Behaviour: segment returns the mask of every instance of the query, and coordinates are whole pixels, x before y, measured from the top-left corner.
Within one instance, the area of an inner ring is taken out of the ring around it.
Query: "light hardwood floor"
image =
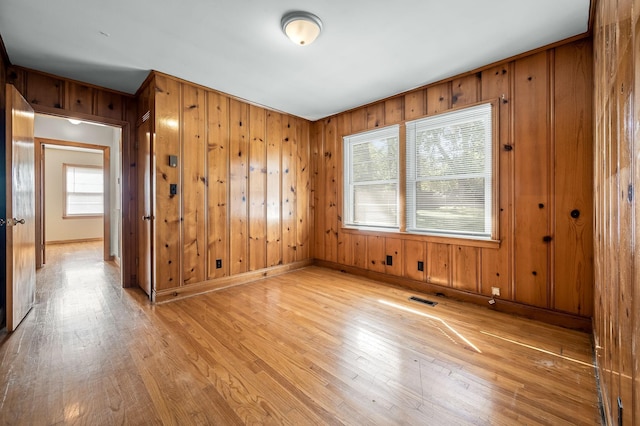
[[[587,334],[551,326],[436,297],[419,295],[439,303],[435,308],[407,300],[414,293],[345,274],[314,267],[209,294],[162,305],[150,306],[140,290],[120,289],[115,266],[101,261],[100,244],[51,246],[48,265],[38,273],[37,305],[12,335],[0,334],[0,424],[213,424],[354,424],[460,425],[473,424],[570,424],[591,425],[600,423],[590,338]]]

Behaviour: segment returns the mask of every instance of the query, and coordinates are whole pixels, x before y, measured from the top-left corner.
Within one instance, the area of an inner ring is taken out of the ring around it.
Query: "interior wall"
[[[427,291],[437,292],[486,304],[494,287],[498,287],[501,294],[493,308],[512,311],[574,327],[590,328],[593,309],[592,152],[592,44],[588,38],[496,65],[486,69],[422,88],[316,122],[312,130],[314,226],[314,256],[324,265],[394,282]],[[497,182],[499,201],[499,243],[405,234],[401,232],[375,232],[346,229],[342,227],[342,140],[344,136],[425,116],[472,104],[480,101],[498,101],[498,133],[500,150]],[[424,272],[417,269],[418,261],[424,262]],[[579,210],[579,218],[571,217],[572,210]],[[386,264],[386,255],[392,256],[392,265]]]
[[[121,220],[120,201],[122,195],[119,182],[120,178],[120,152],[121,129],[116,127],[97,125],[89,123],[72,124],[68,120],[36,113],[35,126],[35,137],[72,142],[77,142],[110,147],[111,156],[110,161],[110,222],[109,254],[115,257],[120,257],[119,237],[118,232]],[[50,231],[46,227],[46,234]]]
[[[45,243],[86,240],[103,239],[103,217],[81,218],[64,218],[64,187],[63,164],[103,166],[103,153],[84,152],[61,149],[57,149],[49,145],[45,149],[45,168],[44,172],[45,184]]]
[[[640,425],[640,370],[638,348],[640,344],[640,271],[635,241],[638,234],[638,187],[640,180],[640,104],[640,2],[600,0],[596,7],[594,30],[595,84],[594,102],[595,108],[595,156],[594,167],[595,207],[595,296],[594,337],[599,375],[608,424]]]
[[[263,271],[311,259],[310,165],[309,122],[305,120],[252,105],[212,90],[156,73],[141,92],[139,109],[141,117],[150,110],[153,123],[154,190],[153,195],[153,237],[155,253],[155,291],[172,297],[181,295],[190,288],[204,283],[229,282],[222,279],[240,276],[256,271]],[[170,167],[168,158],[173,155],[178,157],[177,167]],[[177,195],[170,195],[170,184],[177,184]]]

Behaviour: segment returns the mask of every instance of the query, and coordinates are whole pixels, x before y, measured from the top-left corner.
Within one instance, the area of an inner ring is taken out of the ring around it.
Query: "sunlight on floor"
[[[459,338],[472,348],[479,353],[483,352],[473,344],[466,338],[443,320],[441,318],[431,315],[391,302],[383,300],[379,300],[379,303],[398,309],[440,322],[442,324]]]

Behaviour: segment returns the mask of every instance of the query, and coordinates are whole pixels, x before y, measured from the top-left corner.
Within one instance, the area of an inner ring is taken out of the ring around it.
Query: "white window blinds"
[[[398,125],[350,136],[344,138],[344,224],[348,226],[362,226],[398,228],[398,175],[399,127]]]
[[[94,216],[103,214],[103,171],[101,167],[83,166],[64,164],[65,190],[65,216]]]
[[[407,163],[406,192],[407,232],[424,232],[460,236],[490,238],[492,234],[492,183],[493,177],[491,104],[480,105],[408,122],[406,126],[407,137],[406,144]]]

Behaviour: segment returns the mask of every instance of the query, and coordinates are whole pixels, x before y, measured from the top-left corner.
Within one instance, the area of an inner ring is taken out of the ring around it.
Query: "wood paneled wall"
[[[549,314],[566,325],[589,327],[593,310],[592,155],[592,45],[589,39],[583,39],[423,88],[313,123],[311,135],[314,181],[313,193],[314,213],[314,255],[324,265],[366,274],[373,271],[377,278],[389,277],[393,282],[408,283],[416,288],[486,302],[491,294],[491,287],[500,287],[501,296],[495,305],[498,309],[515,310],[542,318]],[[342,228],[342,136],[410,120],[478,102],[498,100],[499,136],[500,151],[498,172],[499,214],[499,244],[394,233],[364,232]],[[417,261],[424,261],[425,271],[417,271]],[[392,265],[385,265],[386,255],[394,256]],[[579,218],[570,216],[573,210],[579,210]]]
[[[596,5],[594,32],[595,78],[595,148],[594,171],[595,201],[595,294],[594,337],[601,388],[608,424],[640,425],[640,371],[638,347],[640,343],[640,256],[635,247],[638,227],[638,188],[640,184],[640,163],[637,159],[640,151],[640,2],[601,0]]]
[[[132,132],[135,128],[136,108],[135,97],[126,94],[16,66],[9,66],[6,71],[7,82],[13,84],[38,113],[70,117],[122,127],[123,132],[122,161],[122,191],[123,195],[122,206],[122,239],[123,251],[121,260],[123,285],[127,287],[137,285],[135,257],[127,253],[128,248],[136,246],[136,190],[135,153],[130,142],[134,140]]]
[[[252,105],[211,90],[156,72],[139,93],[140,117],[150,110],[154,129],[153,153],[155,176],[153,188],[155,268],[154,272],[155,292],[154,298],[159,301],[234,283],[229,277],[260,277],[250,272],[281,270],[283,265],[293,265],[299,262],[310,262],[311,255],[310,158],[309,139],[310,123],[305,120]],[[178,167],[169,167],[169,155],[178,155]],[[170,184],[178,184],[177,196],[170,196]]]

